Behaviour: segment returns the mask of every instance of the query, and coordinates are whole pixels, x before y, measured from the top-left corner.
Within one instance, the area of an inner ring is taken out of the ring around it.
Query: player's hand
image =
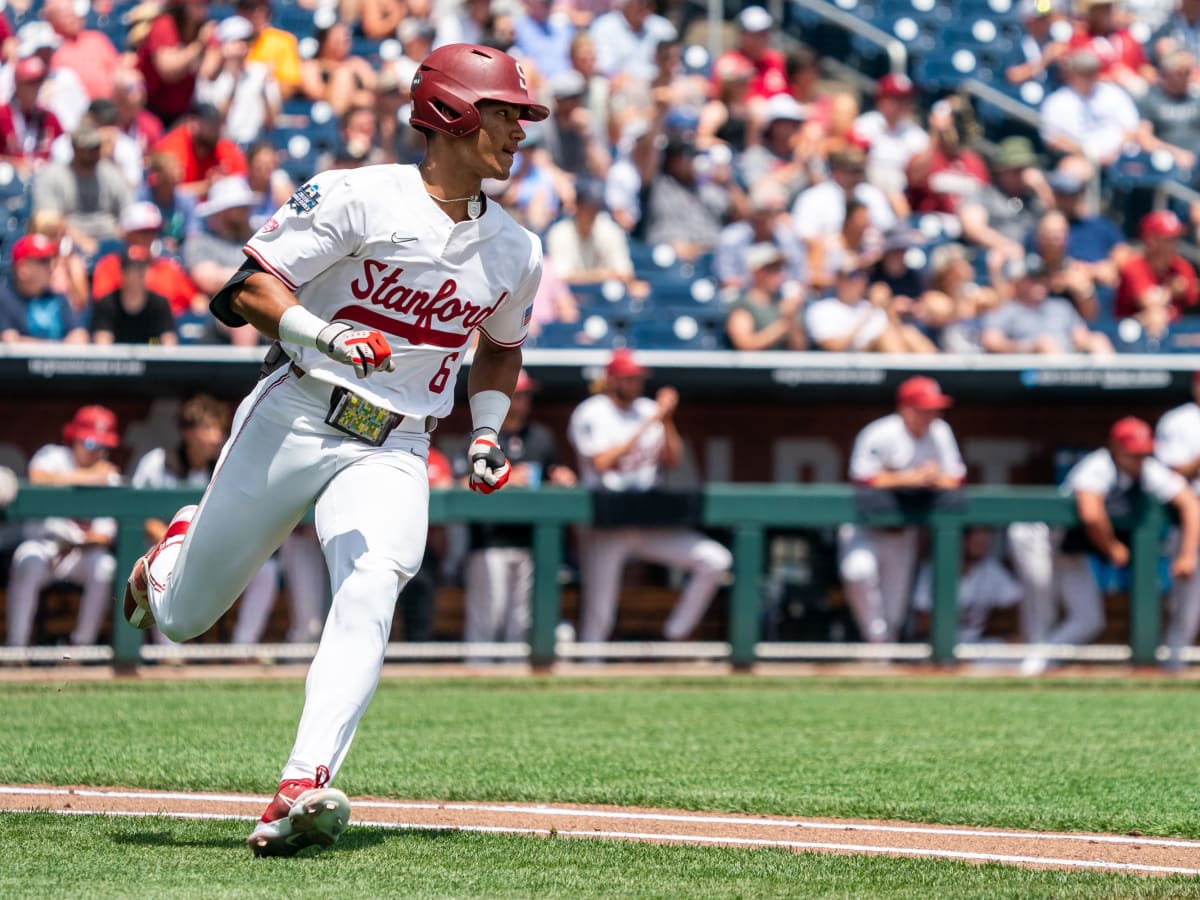
[[[679,397],[678,393],[676,389],[668,386],[660,388],[656,394],[656,401],[658,408],[657,413],[658,419],[665,419],[670,417],[675,411],[678,405]]]
[[[1172,562],[1170,568],[1170,574],[1173,578],[1186,579],[1192,577],[1197,572],[1197,556],[1194,554],[1179,554]]]
[[[1115,540],[1109,548],[1108,556],[1110,561],[1117,567],[1123,567],[1129,564],[1130,558],[1130,553],[1128,547],[1124,544]]]
[[[335,321],[321,330],[317,338],[317,347],[330,358],[353,367],[358,378],[364,378],[376,371],[394,372],[395,364],[389,344],[380,331],[358,328],[346,322]]]
[[[487,494],[497,491],[508,482],[512,469],[510,464],[499,446],[497,433],[489,428],[475,430],[472,435],[472,442],[468,451],[469,463],[469,474],[468,485],[472,491]]]

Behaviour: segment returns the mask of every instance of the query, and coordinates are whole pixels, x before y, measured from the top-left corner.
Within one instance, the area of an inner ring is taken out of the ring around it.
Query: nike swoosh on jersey
[[[419,239],[416,237],[402,237],[394,232],[391,235],[391,241],[396,244],[412,242]]]

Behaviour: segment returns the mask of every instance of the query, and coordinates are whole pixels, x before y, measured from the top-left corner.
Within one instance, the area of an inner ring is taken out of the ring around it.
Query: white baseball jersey
[[[116,519],[107,517],[88,520],[51,517],[29,525],[29,535],[57,540],[63,544],[84,544],[86,530],[91,530],[114,539],[117,531]],[[30,460],[28,467],[30,471],[36,470],[63,475],[75,472],[78,468],[71,448],[62,445],[50,444],[39,449]],[[112,484],[120,484],[119,476],[114,476]]]
[[[1155,434],[1155,457],[1168,466],[1175,468],[1187,466],[1200,456],[1200,406],[1195,403],[1186,403],[1167,412],[1157,422]],[[1193,486],[1200,488],[1200,476],[1193,481]]]
[[[334,361],[316,349],[284,344],[291,358],[315,379],[349,388],[369,401],[406,416],[446,416],[452,409],[456,376],[477,327],[499,346],[517,347],[525,340],[542,265],[541,242],[518,224],[495,202],[489,202],[479,219],[456,223],[428,195],[416,166],[382,165],[320,173],[301,188],[247,243],[244,251],[295,293],[299,302],[321,318],[348,322],[383,333],[392,349],[397,369],[357,380],[348,366]]]
[[[1117,467],[1109,451],[1104,447],[1090,453],[1072,467],[1064,479],[1061,490],[1066,494],[1081,492],[1095,493],[1105,497],[1130,490],[1133,486],[1133,478]],[[1187,482],[1183,477],[1154,457],[1147,457],[1142,466],[1139,482],[1142,489],[1163,503],[1171,502],[1179,493],[1187,488]]]
[[[190,470],[182,477],[168,465],[168,452],[166,448],[159,447],[149,451],[138,461],[131,479],[132,486],[136,488],[160,488],[185,487],[205,488],[211,479],[211,473],[208,469]]]
[[[957,638],[961,642],[978,642],[984,635],[989,615],[993,609],[1011,608],[1017,605],[1024,593],[1023,588],[1006,567],[994,558],[987,557],[970,565],[960,576],[958,583],[959,620]],[[924,563],[918,572],[913,592],[913,609],[922,612],[932,612],[932,564]]]
[[[590,461],[593,456],[627,441],[645,420],[652,418],[657,412],[657,402],[647,397],[637,398],[629,409],[622,409],[606,394],[597,394],[587,399],[574,410],[568,423],[568,437],[579,457],[581,482],[587,487],[600,487],[616,491],[652,489],[660,482],[659,460],[665,443],[665,431],[660,421],[648,426],[633,448],[608,472],[598,473]]]
[[[856,483],[866,484],[882,472],[905,471],[932,460],[937,462],[943,474],[965,479],[966,470],[951,428],[942,418],[933,420],[927,433],[919,438],[912,436],[899,413],[893,413],[869,424],[860,431],[853,446],[849,466],[849,478]]]

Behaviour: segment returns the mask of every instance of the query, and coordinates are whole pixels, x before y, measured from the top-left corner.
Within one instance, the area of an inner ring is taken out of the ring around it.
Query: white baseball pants
[[[839,557],[839,571],[847,599],[863,640],[872,643],[898,641],[908,616],[918,551],[918,530],[914,527],[883,529],[844,524],[838,530]]]
[[[286,538],[275,556],[268,560],[250,581],[239,602],[238,616],[231,639],[233,644],[254,644],[261,640],[278,595],[279,578],[281,570],[288,590],[289,624],[285,640],[290,643],[305,643],[318,640],[324,619],[326,588],[328,578],[320,545],[313,527],[301,524]]]
[[[1055,550],[1063,537],[1060,529],[1051,529],[1043,523],[1013,523],[1008,530],[1011,559],[1025,590],[1022,606],[1022,628],[1024,641],[1031,643],[1061,643],[1082,644],[1093,640],[1103,632],[1105,622],[1104,601],[1087,554],[1064,554]],[[1193,644],[1200,629],[1200,575],[1185,579],[1174,579],[1167,600],[1167,625],[1164,632],[1164,642],[1172,653]],[[1173,556],[1178,546],[1178,530],[1171,530],[1164,552]],[[1064,614],[1062,622],[1054,626],[1057,615],[1056,601],[1061,596]]]
[[[428,519],[427,433],[396,430],[379,449],[346,437],[324,423],[330,389],[307,376],[298,378],[286,369],[266,377],[242,403],[213,478],[181,543],[166,542],[150,568],[150,601],[155,620],[169,638],[180,641],[202,634],[224,613],[315,500],[316,527],[332,584],[332,604],[316,656],[307,675],[305,703],[294,748],[281,778],[314,778],[318,765],[327,767],[332,778],[345,758],[360,718],[377,687],[399,589],[420,568]]]
[[[699,533],[681,529],[625,527],[621,528],[580,528],[581,588],[580,640],[592,642],[609,640],[616,622],[621,575],[626,562],[630,557],[689,571],[689,579],[662,630],[666,640],[683,640],[689,636],[705,613],[725,574],[732,565],[732,553],[721,544]]]
[[[521,547],[493,547],[474,551],[468,556],[464,569],[465,605],[464,640],[471,642],[520,642],[526,639],[530,623],[530,606],[533,583],[533,563],[531,550]]]
[[[40,592],[56,580],[82,586],[81,604],[75,627],[69,637],[70,644],[79,646],[96,644],[105,616],[111,615],[113,584],[116,565],[115,558],[105,549],[97,547],[75,547],[60,556],[62,545],[51,539],[30,539],[19,544],[12,559],[7,596],[7,645],[26,647],[30,641]]]

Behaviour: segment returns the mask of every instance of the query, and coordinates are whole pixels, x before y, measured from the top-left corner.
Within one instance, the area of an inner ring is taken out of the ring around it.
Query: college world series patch
[[[318,184],[312,181],[299,188],[288,201],[288,206],[298,214],[309,212],[315,208],[321,197]]]

